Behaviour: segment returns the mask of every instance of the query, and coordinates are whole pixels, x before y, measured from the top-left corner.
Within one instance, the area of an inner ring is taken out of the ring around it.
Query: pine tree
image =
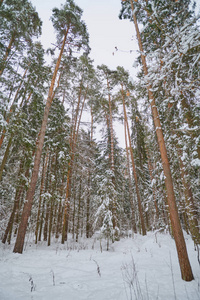
[[[167,194],[167,199],[169,207],[170,216],[172,227],[177,249],[182,276],[183,280],[190,281],[194,279],[191,268],[184,239],[177,208],[176,204],[174,191],[172,177],[168,157],[164,138],[157,107],[156,105],[155,98],[150,84],[147,80],[147,86],[148,94],[152,110],[153,119],[155,125],[158,142],[160,148],[160,152],[162,160],[164,174],[165,176],[165,183]],[[143,46],[135,12],[134,5],[132,0],[130,0],[133,21],[135,26],[138,43],[141,54],[142,65],[143,67],[144,75],[148,75],[148,69],[144,53]]]
[[[62,40],[62,44],[52,78],[44,113],[43,121],[42,122],[38,144],[35,157],[34,164],[30,186],[27,193],[26,197],[27,201],[24,206],[15,246],[13,251],[18,253],[22,253],[23,249],[25,235],[29,217],[31,212],[34,194],[37,181],[40,164],[41,157],[45,134],[47,123],[49,111],[53,100],[53,91],[57,75],[68,35],[72,39],[76,39],[78,35],[79,39],[80,38],[78,46],[79,49],[84,43],[86,44],[88,40],[85,24],[80,20],[82,12],[80,8],[75,5],[73,1],[67,1],[65,5],[60,9],[54,9],[52,19],[54,27],[58,33],[57,35],[58,43]],[[76,19],[79,18],[79,20]]]
[[[41,25],[42,23],[37,13],[31,3],[27,0],[9,1],[5,0],[0,7],[0,19],[1,41],[0,54],[2,58],[0,68],[0,77],[7,66],[8,57],[13,58],[9,61],[8,66],[10,67],[12,61],[16,51],[22,53],[25,47],[32,43],[32,38],[41,34]]]

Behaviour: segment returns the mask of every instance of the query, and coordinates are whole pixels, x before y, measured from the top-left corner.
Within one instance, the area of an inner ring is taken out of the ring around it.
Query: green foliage
[[[64,5],[61,5],[61,9],[55,8],[53,10],[52,16],[51,18],[53,25],[56,30],[57,34],[57,38],[58,44],[60,44],[66,31],[68,30],[68,41],[70,49],[70,50],[75,49],[80,50],[82,47],[88,54],[89,52],[89,47],[88,45],[89,41],[89,37],[88,35],[86,26],[83,20],[81,20],[82,15],[83,11],[75,4],[73,0],[67,0]],[[71,44],[72,42],[73,46]]]

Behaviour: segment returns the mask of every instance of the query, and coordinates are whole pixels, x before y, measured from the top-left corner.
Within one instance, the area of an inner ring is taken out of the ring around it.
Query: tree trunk
[[[7,147],[5,152],[4,155],[1,165],[0,170],[0,182],[2,179],[3,172],[8,156],[9,152],[12,142],[12,141],[14,134],[12,133],[9,139]]]
[[[54,168],[51,173],[55,174],[54,175],[54,179],[53,183],[50,184],[52,188],[51,189],[51,194],[52,196],[50,202],[50,206],[49,223],[48,240],[48,246],[50,246],[51,242],[52,229],[53,225],[53,221],[55,204],[55,199],[57,183],[56,177],[57,179],[56,172],[57,158],[57,154],[53,157],[52,162],[52,169]]]
[[[28,223],[28,219],[30,215],[36,186],[40,164],[41,157],[45,134],[48,118],[50,108],[53,100],[52,96],[56,78],[60,64],[62,55],[63,53],[66,40],[69,29],[70,28],[68,28],[65,34],[60,52],[55,68],[50,87],[46,104],[42,123],[39,140],[38,139],[38,144],[35,157],[33,170],[30,184],[29,188],[27,192],[26,200],[22,214],[21,220],[15,245],[13,252],[17,253],[21,253],[23,252],[23,248],[26,231]]]
[[[125,142],[126,149],[127,163],[127,167],[129,183],[129,196],[131,207],[131,221],[132,229],[134,233],[137,233],[137,231],[135,219],[135,215],[133,199],[133,195],[131,179],[130,169],[129,154],[128,148],[127,135],[127,125],[125,119],[124,122],[124,126]]]
[[[45,205],[45,199],[43,199],[42,211],[40,219],[39,230],[38,242],[39,241],[41,241],[42,233],[43,226],[44,220]]]
[[[139,190],[138,183],[138,179],[136,170],[135,165],[133,153],[131,141],[131,139],[128,122],[126,110],[124,96],[123,85],[120,86],[122,86],[122,90],[121,90],[123,102],[124,118],[126,124],[128,135],[129,141],[129,145],[131,157],[133,172],[135,183],[136,192],[138,204],[140,218],[142,230],[142,234],[145,235],[146,235],[146,231],[144,219],[143,212],[142,204]]]
[[[88,192],[86,204],[86,237],[89,238],[90,236],[91,227],[90,220],[90,198],[91,194],[90,190],[91,186],[91,173],[89,169],[88,174]],[[91,124],[90,141],[90,147],[92,147],[93,135],[93,115],[92,106],[91,108]]]
[[[108,91],[109,109],[109,123],[111,146],[111,157],[110,155],[111,161],[111,170],[113,174],[112,175],[112,180],[114,187],[116,186],[115,181],[115,177],[114,172],[115,174],[114,157],[114,138],[113,129],[112,112],[111,101],[110,90],[110,86],[108,78],[107,79],[107,87]],[[113,228],[115,232],[115,228],[117,225],[117,220],[116,205],[116,201],[115,196],[114,199],[112,201],[112,210],[113,218],[112,223],[113,221]],[[117,235],[117,231],[116,234],[116,238],[118,238]]]
[[[159,211],[156,198],[156,191],[154,186],[152,186],[152,191],[154,203],[156,214],[156,219],[158,222],[159,218]],[[153,173],[153,168],[150,158],[149,154],[148,149],[145,150],[147,150],[148,166],[150,176],[151,182],[154,180]]]
[[[62,202],[64,187],[64,170],[63,170],[62,185],[61,183],[60,194],[60,198],[58,210],[57,217],[56,232],[56,238],[58,238],[60,233],[61,233],[62,223]]]
[[[183,108],[183,112],[184,111],[186,110],[185,114],[186,120],[188,124],[189,128],[195,127],[194,122],[194,116],[192,112],[192,110],[189,103],[188,102],[187,98],[183,95],[181,97],[181,104]],[[198,132],[194,131],[191,131],[190,133],[194,139],[195,138],[198,136]],[[197,146],[198,159],[199,158],[200,160],[200,141]]]
[[[44,185],[46,172],[47,168],[48,160],[49,153],[47,151],[46,158],[44,158],[44,163],[43,165],[42,176],[40,190],[40,195],[38,209],[36,225],[35,236],[35,244],[37,244],[38,238],[38,232],[40,221],[40,215],[42,199],[42,195],[44,190]]]
[[[10,51],[12,46],[15,39],[15,33],[13,33],[10,40],[9,44],[6,50],[5,57],[4,55],[2,67],[0,70],[0,76],[1,76],[5,68],[5,65]],[[3,0],[1,3],[2,5]]]
[[[70,204],[71,192],[71,178],[73,170],[74,156],[75,156],[76,144],[78,136],[81,119],[84,106],[87,94],[88,89],[88,85],[87,87],[82,106],[79,118],[78,125],[77,123],[79,110],[81,97],[82,85],[82,81],[80,86],[78,102],[76,112],[74,127],[72,131],[71,138],[70,148],[71,157],[68,164],[67,184],[66,190],[65,203],[64,214],[63,221],[62,238],[61,242],[63,245],[67,238],[68,225],[69,217]]]
[[[90,226],[91,228],[90,223],[90,193],[91,179],[91,175],[89,170],[88,175],[88,191],[86,205],[86,237],[89,238],[90,236],[90,231],[91,229]]]
[[[2,240],[2,244],[3,242],[5,245],[9,232],[12,232],[13,222],[14,224],[14,219],[16,211],[17,210],[19,206],[19,202],[21,195],[23,191],[23,187],[20,188],[20,189],[16,191],[16,193],[13,209],[7,226],[5,231],[4,236]]]
[[[200,243],[200,236],[198,222],[198,216],[194,203],[193,194],[190,186],[187,180],[188,175],[186,169],[183,162],[181,158],[182,156],[181,150],[177,143],[177,149],[179,160],[181,175],[181,177],[183,185],[185,198],[187,215],[188,215],[188,220],[190,232],[193,240],[196,245],[199,245]]]
[[[49,214],[50,210],[49,208],[49,204],[47,201],[46,208],[45,222],[44,225],[44,235],[43,240],[46,241],[47,241],[48,231],[49,216],[50,212]]]
[[[170,167],[166,148],[162,130],[160,121],[156,105],[154,96],[150,85],[148,85],[147,90],[148,90],[149,98],[151,106],[153,118],[160,150],[163,167],[165,178],[165,183],[167,195],[167,200],[169,208],[170,217],[173,233],[175,240],[179,261],[182,277],[182,279],[186,281],[190,281],[194,279],[192,271],[187,252],[187,250],[179,218],[178,213],[173,186],[173,184]],[[131,5],[133,14],[133,19],[135,26],[138,42],[139,48],[141,53],[144,53],[136,16],[134,12],[134,5],[132,0],[130,0]],[[148,73],[148,71],[144,54],[141,54],[141,57],[144,73],[146,76]]]
[[[10,107],[9,112],[10,115],[9,114],[6,120],[7,124],[8,124],[10,120],[10,116],[12,112],[13,112],[13,107],[17,99],[17,97],[23,83],[23,79],[24,79],[28,70],[28,68],[27,68],[24,73],[22,77],[21,82],[15,94],[14,100],[13,101]],[[5,136],[6,130],[4,127],[0,140],[0,149],[1,147]]]
[[[78,200],[78,213],[77,220],[76,235],[76,242],[78,242],[78,238],[80,226],[80,220],[81,204],[81,200],[82,184],[82,179],[80,179],[79,193]]]

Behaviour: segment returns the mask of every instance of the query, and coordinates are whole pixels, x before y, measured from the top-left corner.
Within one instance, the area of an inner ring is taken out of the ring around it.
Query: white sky
[[[135,37],[133,24],[128,20],[119,20],[118,16],[121,8],[121,0],[103,0],[99,1],[85,0],[75,0],[75,2],[79,7],[83,9],[83,19],[87,25],[90,38],[90,46],[92,50],[90,56],[94,61],[95,65],[106,64],[109,68],[114,69],[119,65],[123,66],[127,70],[129,70],[131,76],[134,78],[135,70],[132,66],[137,55],[137,42]],[[43,22],[42,38],[42,42],[45,48],[51,47],[51,43],[55,40],[55,36],[52,24],[49,20],[52,13],[52,8],[56,7],[60,8],[61,4],[65,4],[65,0],[31,0]],[[116,46],[120,51],[114,51]],[[132,54],[129,50],[133,50]]]
[[[138,49],[134,26],[129,20],[119,20],[118,16],[121,8],[121,0],[102,0],[98,1],[86,0],[75,0],[75,2],[79,7],[83,9],[83,19],[87,25],[90,38],[90,43],[91,51],[90,56],[94,61],[95,66],[103,64],[107,65],[109,68],[114,69],[119,65],[127,69],[134,80],[137,71],[133,66],[135,59],[139,55],[137,51]],[[51,43],[55,43],[55,36],[53,27],[51,21],[49,20],[52,13],[52,8],[56,7],[59,8],[65,3],[65,0],[31,0],[43,22],[42,32],[42,36],[41,40],[45,49],[51,47]],[[119,138],[120,146],[124,148],[124,129],[122,124],[114,125],[114,130]],[[196,0],[198,12],[200,8],[200,0]],[[115,46],[119,49],[116,53]]]
[[[90,43],[91,51],[90,56],[94,61],[95,66],[103,64],[107,65],[110,69],[114,69],[119,65],[124,67],[130,74],[133,80],[137,71],[133,67],[133,63],[138,55],[137,50],[137,43],[133,24],[128,20],[120,20],[118,17],[121,6],[121,0],[103,0],[99,1],[85,0],[75,0],[75,2],[83,11],[83,19],[87,26],[90,37]],[[55,41],[55,33],[51,21],[49,20],[52,13],[52,8],[56,7],[59,8],[65,3],[65,0],[30,0],[35,7],[43,23],[42,30],[42,36],[41,41],[45,49],[50,48]],[[119,139],[120,146],[125,147],[124,136],[124,130],[123,125],[115,122],[114,129]],[[99,134],[96,130],[96,137],[99,138]],[[114,50],[116,46],[119,50],[118,51]]]

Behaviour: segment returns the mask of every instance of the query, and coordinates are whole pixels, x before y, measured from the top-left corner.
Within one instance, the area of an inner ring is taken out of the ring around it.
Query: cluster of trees
[[[142,66],[136,83],[131,79],[128,72],[121,66],[111,71],[105,64],[95,68],[89,56],[89,38],[86,26],[82,19],[82,10],[71,0],[67,0],[65,4],[53,10],[51,19],[57,34],[57,44],[54,49],[48,49],[52,56],[52,66],[47,66],[45,62],[45,52],[40,42],[36,39],[41,32],[41,20],[29,0],[3,0],[0,4],[0,86],[0,127],[1,131],[0,146],[0,224],[2,243],[10,243],[12,237],[16,236],[14,252],[22,253],[26,233],[34,234],[35,244],[44,239],[50,246],[52,237],[60,239],[63,244],[67,239],[69,232],[77,242],[81,234],[90,238],[97,229],[106,237],[108,246],[130,230],[146,235],[147,230],[163,229],[168,230],[175,239],[181,271],[183,279],[189,281],[194,279],[188,258],[182,228],[191,235],[197,248],[200,242],[199,217],[200,186],[199,182],[200,150],[200,109],[199,105],[200,33],[194,6],[192,1],[153,0],[123,1],[119,18],[130,19],[135,28],[140,52],[137,63]],[[124,124],[125,149],[120,148],[116,135],[116,121]],[[99,142],[94,139],[94,131],[97,126],[102,126],[102,138]],[[92,117],[86,127],[82,127],[84,111]],[[144,25],[141,33],[138,24]]]

